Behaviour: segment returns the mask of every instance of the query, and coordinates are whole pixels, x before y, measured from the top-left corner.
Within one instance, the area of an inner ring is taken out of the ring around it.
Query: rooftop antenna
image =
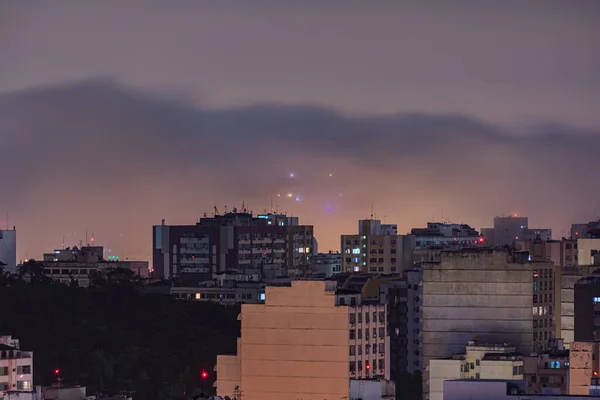
[[[370,216],[372,221],[374,218],[374,205],[372,201],[371,206],[371,214]]]
[[[242,201],[242,205],[241,209],[244,214],[246,211],[245,204],[245,200]]]

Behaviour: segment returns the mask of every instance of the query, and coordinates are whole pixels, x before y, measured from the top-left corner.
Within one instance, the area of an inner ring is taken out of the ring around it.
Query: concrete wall
[[[468,341],[478,339],[482,342],[493,343],[509,343],[515,346],[520,353],[529,354],[532,349],[532,269],[530,264],[507,264],[507,253],[503,251],[487,250],[468,251],[442,252],[440,263],[423,263],[422,352],[422,364],[424,368],[429,364],[429,360],[436,358],[444,358],[463,352]],[[424,373],[424,392],[427,393],[427,373]]]
[[[441,359],[439,360],[431,360],[429,366],[429,395],[431,400],[443,400],[444,382],[446,380],[460,379],[462,376],[461,367],[464,361],[459,359]]]
[[[598,351],[599,343],[595,342],[572,342],[570,347],[569,364],[570,362],[569,377],[569,394],[574,395],[589,395],[591,382],[593,376],[593,372],[599,372],[598,367]]]
[[[327,282],[303,281],[294,281],[291,287],[268,287],[266,291],[267,305],[242,305],[241,389],[244,400],[258,400],[337,399],[349,396],[349,345],[348,308],[343,306],[335,307],[335,295],[327,286]]]

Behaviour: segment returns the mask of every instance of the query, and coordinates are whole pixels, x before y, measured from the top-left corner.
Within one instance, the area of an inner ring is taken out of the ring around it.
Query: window
[[[356,335],[356,333],[354,329],[351,329],[349,332],[349,338],[350,340],[354,340]]]
[[[362,345],[359,345],[358,348],[358,353],[356,354],[361,355],[362,355]]]
[[[369,328],[366,328],[365,331],[365,340],[367,340],[368,341],[370,336],[369,335]]]
[[[476,373],[476,379],[480,379],[480,373]]]
[[[370,352],[370,347],[371,346],[367,345],[365,347],[365,354],[369,354]]]
[[[600,303],[600,297],[594,297],[593,300],[594,303],[596,304]]]
[[[385,345],[382,343],[380,343],[379,346],[379,352],[380,354],[384,354],[385,352]]]
[[[377,338],[377,331],[374,327],[373,330],[373,338]]]
[[[354,373],[356,368],[356,363],[354,362],[350,362],[349,365],[349,371],[352,373]]]
[[[513,375],[518,375],[518,368],[517,366],[513,366]]]
[[[383,371],[384,369],[384,361],[383,359],[379,359],[378,362],[378,366],[380,371]]]
[[[373,322],[377,322],[377,312],[373,312],[372,319]]]
[[[480,366],[480,361],[478,358],[476,361],[476,366]]]
[[[362,329],[359,329],[357,330],[358,334],[358,339],[362,339]]]
[[[385,312],[381,311],[383,312],[379,312],[379,320],[380,322],[384,322],[385,320]]]
[[[351,345],[353,346],[349,346],[349,354],[350,356],[354,356],[356,351],[356,350],[355,346]]]
[[[474,369],[474,363],[471,362],[470,364],[470,368],[471,370]]]
[[[385,334],[385,331],[383,327],[380,327],[379,330],[379,336],[380,338],[384,338]]]
[[[378,351],[377,344],[373,344],[372,354],[373,352],[373,354],[377,354]]]
[[[8,374],[8,367],[0,367],[0,376],[7,376]]]
[[[31,390],[31,381],[17,381],[17,390]]]
[[[358,315],[358,323],[362,323],[362,313],[361,311]]]
[[[358,370],[361,371],[362,371],[362,361],[358,361],[357,364]]]
[[[27,374],[31,374],[31,366],[29,365],[25,365],[21,366],[17,366],[17,373],[18,375]]]
[[[352,313],[353,314],[349,314],[349,323],[351,324],[355,324],[356,320],[356,315]]]
[[[360,248],[356,248],[352,249],[352,254],[360,254],[361,252]]]
[[[370,323],[370,317],[368,312],[366,313],[365,314],[365,323],[368,323],[366,324]]]

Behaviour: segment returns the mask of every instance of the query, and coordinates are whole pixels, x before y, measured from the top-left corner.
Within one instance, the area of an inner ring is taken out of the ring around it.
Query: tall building
[[[33,388],[33,352],[21,350],[18,338],[14,339],[10,336],[0,336],[0,383],[3,387],[0,391],[9,392],[31,391]]]
[[[578,266],[564,267],[560,268],[560,290],[555,293],[555,299],[557,297],[555,314],[556,338],[562,339],[565,348],[569,349],[571,344],[575,339],[575,297],[574,292],[575,284],[581,279],[590,275],[594,269],[600,268],[600,266],[591,266]]]
[[[211,280],[214,274],[229,271],[235,271],[246,274],[256,273],[269,278],[284,276],[311,277],[311,261],[316,243],[313,236],[313,226],[299,225],[298,217],[291,217],[281,214],[267,214],[255,216],[249,212],[235,210],[222,215],[216,214],[212,217],[203,217],[196,225],[178,226],[169,226],[164,224],[153,227],[153,268],[155,277],[170,279],[176,277],[199,281]]]
[[[483,228],[481,231],[489,245],[496,247],[513,246],[515,241],[524,240],[533,240],[537,239],[544,240],[552,240],[552,233],[551,229],[545,229],[537,228],[533,229],[529,227],[528,217],[522,217],[515,215],[499,217],[494,218],[494,228]]]
[[[358,234],[346,235],[341,235],[342,267],[343,271],[348,272],[398,274],[405,270],[412,268],[413,264],[412,257],[414,246],[414,238],[409,235],[397,235],[393,225],[382,225],[380,220],[360,220]]]
[[[3,265],[6,272],[12,273],[16,273],[17,257],[16,258],[17,251],[17,247],[16,228],[13,228],[13,230],[0,230],[0,265]]]
[[[523,355],[516,353],[516,349],[505,344],[485,344],[474,341],[469,341],[464,352],[444,359],[431,359],[429,366],[430,400],[444,400],[444,381],[458,379],[523,379]]]
[[[512,343],[520,353],[529,354],[532,349],[532,317],[533,275],[531,265],[527,263],[527,255],[492,249],[464,249],[441,253],[440,261],[423,263],[422,348],[422,366],[426,369],[431,359],[446,358],[464,351],[466,343],[476,339],[489,343]],[[428,396],[428,371],[424,372],[424,394]]]
[[[533,349],[538,352],[545,351],[551,348],[556,338],[556,326],[555,313],[557,310],[558,299],[556,294],[559,289],[559,285],[561,274],[561,270],[560,266],[556,266],[552,263],[544,262],[533,262],[531,265],[533,269],[533,300]]]
[[[579,280],[574,286],[574,340],[577,342],[596,341],[600,340],[600,274],[595,273]]]
[[[385,306],[378,304],[360,305],[360,295],[354,295],[347,305],[340,305],[340,299],[336,294],[336,283],[324,281],[293,281],[290,287],[266,287],[266,304],[243,304],[240,316],[242,328],[236,356],[217,356],[217,395],[241,398],[248,400],[290,399],[334,399],[353,398],[350,387],[354,386],[360,390],[361,385],[354,385],[355,380],[379,386],[382,394],[379,398],[393,398],[393,393],[384,394],[389,388],[389,338],[386,332]]]

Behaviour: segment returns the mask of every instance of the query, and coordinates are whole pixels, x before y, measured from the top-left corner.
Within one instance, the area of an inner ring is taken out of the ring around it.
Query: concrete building
[[[494,228],[483,228],[481,231],[488,244],[495,247],[513,246],[516,241],[524,240],[526,241],[539,239],[545,241],[553,239],[551,229],[533,229],[529,227],[528,217],[522,217],[516,215],[494,217]]]
[[[413,267],[412,254],[414,247],[414,237],[410,235],[397,235],[389,225],[382,225],[380,220],[359,220],[358,234],[341,235],[342,269],[346,272],[352,272],[394,274],[398,274],[405,270]]]
[[[600,254],[600,238],[585,238],[581,239],[577,239],[577,248],[578,260],[577,265],[591,265],[595,264],[595,257]]]
[[[561,395],[569,394],[569,351],[557,348],[550,351],[542,353],[538,355],[523,356],[524,377],[526,384],[526,391],[528,394]]]
[[[548,241],[538,240],[522,240],[516,241],[516,250],[523,251],[530,253],[530,261],[537,262],[551,262],[558,266],[571,266],[578,265],[578,259],[577,240],[563,239],[565,240],[552,240]]]
[[[465,351],[466,342],[477,339],[489,343],[512,343],[521,354],[529,354],[532,349],[532,319],[533,277],[532,267],[523,254],[491,249],[465,249],[451,252],[442,252],[440,262],[423,263],[422,346],[422,366],[427,367],[431,359],[447,358]],[[428,394],[428,373],[424,372],[424,395]]]
[[[557,281],[560,282],[560,277],[561,267],[556,267],[553,263],[543,262],[532,262],[531,265],[533,269],[533,297],[532,301],[533,305],[533,350],[540,352],[550,349],[553,342],[556,337],[555,315],[557,300],[556,293],[558,289]]]
[[[240,282],[233,286],[210,286],[206,285],[194,287],[184,287],[174,286],[170,288],[170,292],[173,297],[177,299],[184,300],[212,302],[224,305],[233,305],[242,303],[253,304],[257,304],[264,303],[265,299],[265,283],[246,283]]]
[[[17,257],[16,258],[17,251],[17,245],[16,228],[13,228],[13,230],[0,230],[0,265],[4,265],[4,271],[11,273],[16,273]]]
[[[259,400],[333,399],[350,398],[353,379],[364,379],[385,386],[380,392],[386,392],[389,387],[389,338],[386,334],[385,307],[378,304],[365,306],[340,305],[340,300],[336,294],[336,283],[324,281],[293,281],[291,287],[266,287],[266,304],[243,304],[240,316],[242,327],[236,356],[217,356],[217,380],[215,384],[218,396],[241,397],[247,400]],[[355,296],[354,304],[360,304]]]
[[[574,286],[574,340],[578,342],[595,341],[600,340],[600,274],[595,273],[579,280]]]
[[[268,278],[284,276],[311,277],[312,273],[310,266],[316,242],[313,236],[313,226],[299,225],[298,217],[291,217],[281,214],[267,214],[255,216],[248,211],[238,212],[235,208],[233,212],[201,218],[196,225],[176,226],[161,225],[153,227],[153,268],[155,277],[170,279],[176,277],[195,283],[212,279],[212,274],[233,271],[246,274],[256,273]]]
[[[600,360],[599,353],[600,342],[573,342],[571,345],[569,359],[570,367],[569,378],[569,394],[576,395],[589,396],[592,390],[596,390],[599,385]]]
[[[444,382],[444,400],[545,400],[580,400],[583,398],[577,395],[527,394],[525,390],[526,385],[523,380],[481,380],[461,379],[459,380],[448,380]],[[586,396],[585,399],[590,400],[595,400],[600,399],[598,396]]]
[[[32,392],[34,388],[33,385],[33,352],[21,350],[18,338],[14,339],[10,336],[0,336],[0,389],[5,393]]]
[[[504,345],[481,344],[475,341],[471,341],[467,344],[465,352],[445,359],[432,359],[428,365],[429,379],[429,399],[434,400],[444,400],[444,381],[456,379],[503,379],[510,380],[523,378],[523,359],[521,354],[517,353],[515,348]]]
[[[555,292],[557,310],[555,312],[556,338],[562,338],[565,348],[569,349],[571,343],[575,341],[575,299],[574,288],[576,283],[583,278],[588,276],[596,269],[600,268],[600,266],[591,266],[580,266],[564,267],[560,269],[561,274],[560,281],[560,291]]]
[[[94,274],[107,269],[116,268],[127,269],[144,278],[148,277],[150,272],[148,261],[134,261],[113,259],[109,260],[104,258],[104,247],[100,246],[84,246],[80,248],[76,247],[57,250],[52,253],[46,253],[43,257],[44,271],[45,275],[57,281],[68,284],[73,281],[77,281],[78,285],[84,287],[88,287]]]
[[[313,279],[326,279],[330,278],[334,275],[342,272],[342,255],[338,252],[334,252],[330,251],[327,253],[319,253],[312,256],[312,275]]]
[[[600,237],[600,218],[596,219],[598,220],[594,220],[587,223],[579,224],[572,224],[571,231],[571,239],[588,238],[596,238]]]

